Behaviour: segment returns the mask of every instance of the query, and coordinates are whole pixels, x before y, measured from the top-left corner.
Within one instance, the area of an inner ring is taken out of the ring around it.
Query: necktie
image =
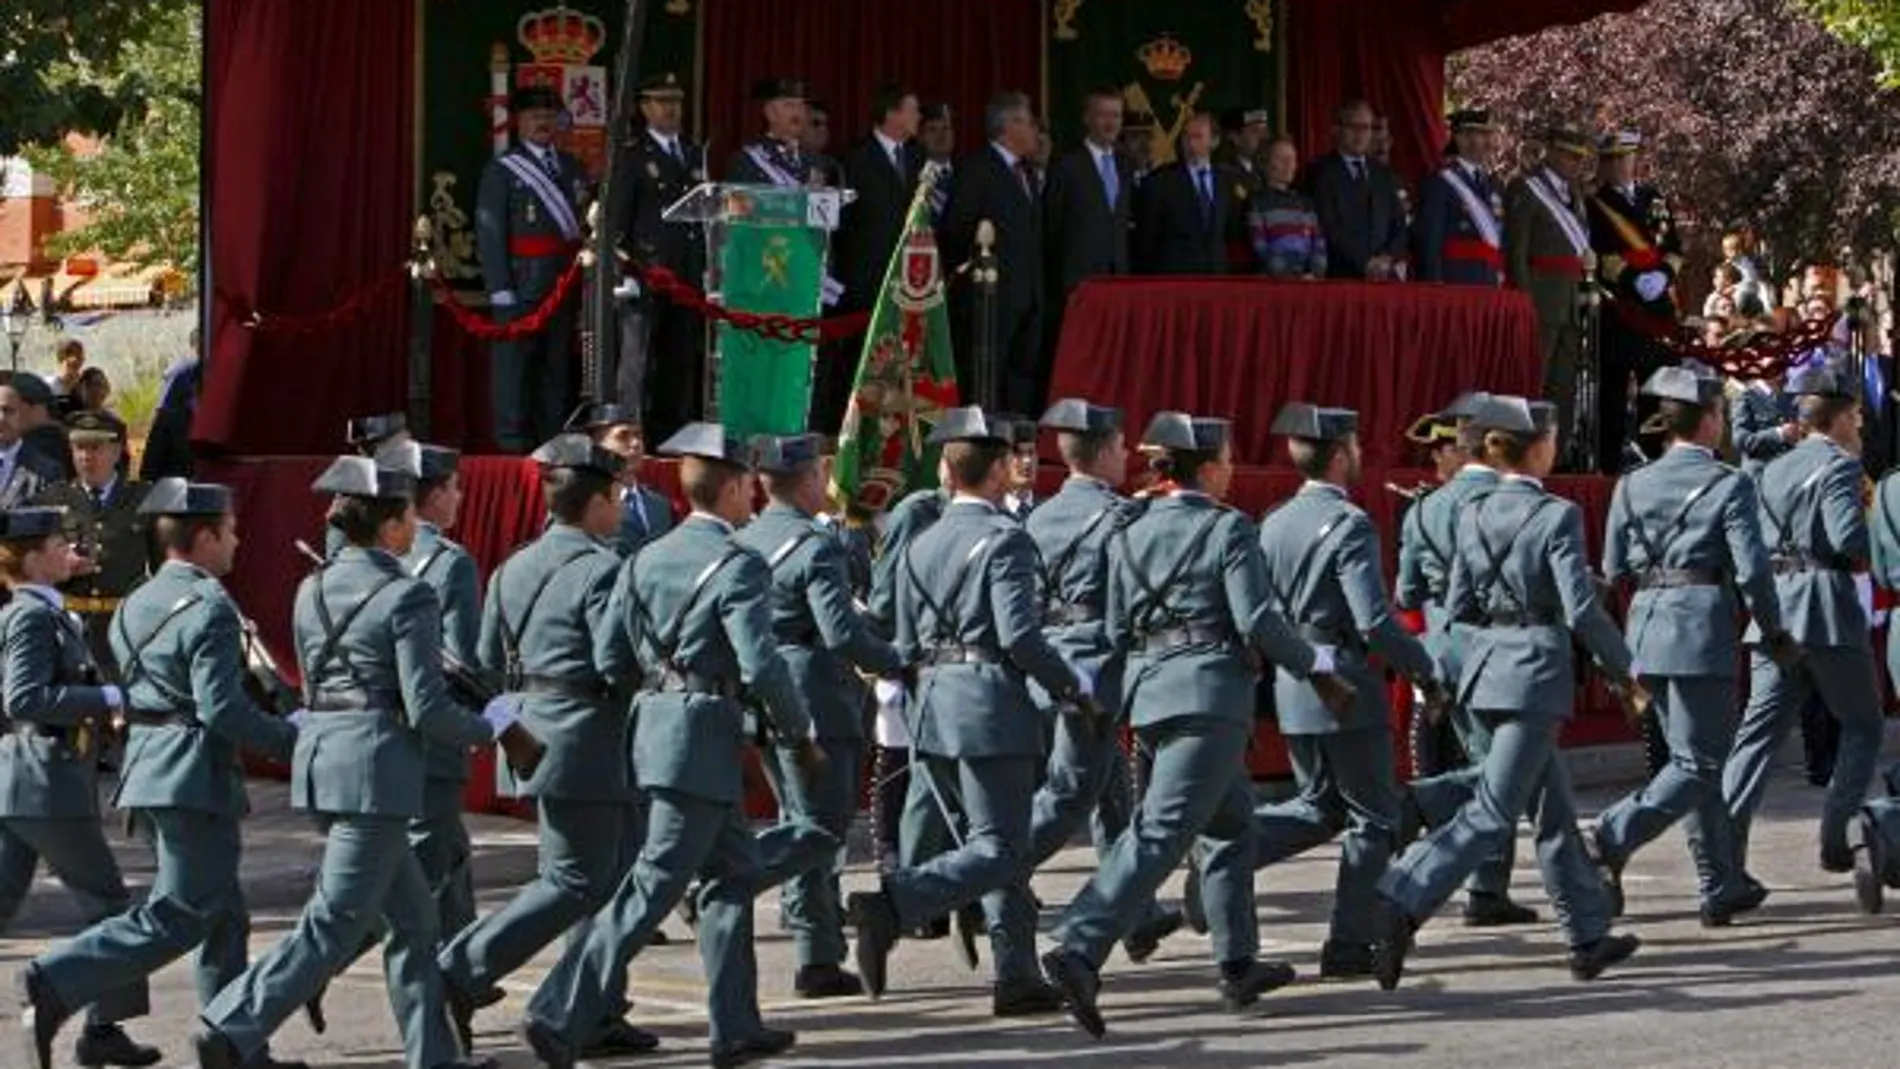
[[[543,148],[537,154],[542,167],[549,176],[557,180],[561,177],[558,159],[554,152]]]
[[[104,488],[93,488],[90,492],[94,511],[103,511],[106,506],[106,496]]]
[[[1119,188],[1119,179],[1112,153],[1098,156],[1098,166],[1101,176],[1107,201],[1112,208],[1117,203]]]
[[[1214,206],[1214,199],[1211,170],[1203,168],[1197,171],[1199,190],[1204,218],[1211,219]]]
[[[674,139],[668,139],[665,144],[667,153],[678,162],[684,163],[683,155],[678,141]]]
[[[906,174],[906,168],[903,161],[903,150],[901,145],[893,144],[890,148],[888,156],[895,172],[901,177]]]
[[[1356,158],[1349,158],[1347,161],[1350,177],[1355,182],[1361,181],[1364,176],[1364,167],[1363,160]]]
[[[1034,193],[1029,164],[1025,161],[1019,160],[1015,166],[1019,182],[1025,195],[1033,199]]]
[[[644,542],[650,531],[639,492],[635,490],[628,493],[625,500],[625,512],[632,522],[635,541]]]

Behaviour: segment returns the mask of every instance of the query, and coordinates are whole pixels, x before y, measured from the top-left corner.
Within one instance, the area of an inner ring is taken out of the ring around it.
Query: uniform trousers
[[[762,767],[780,807],[780,823],[757,838],[761,867],[756,880],[758,892],[782,885],[783,915],[792,935],[798,967],[841,965],[846,955],[841,898],[842,847],[856,813],[864,752],[860,740],[826,739],[820,741],[828,760],[816,779],[808,779],[789,749],[774,747],[763,756]]]
[[[571,348],[575,313],[574,302],[570,300],[551,316],[542,332],[518,338],[496,341],[491,348],[491,395],[495,442],[507,454],[525,454],[537,444],[559,433],[569,408]],[[494,309],[496,322],[503,325],[531,314],[543,295],[523,293],[518,304]]]
[[[1293,734],[1285,737],[1299,792],[1287,801],[1259,806],[1253,811],[1255,868],[1291,858],[1344,834],[1330,932],[1330,940],[1366,946],[1378,940],[1384,910],[1376,888],[1391,855],[1397,812],[1395,760],[1389,730],[1383,726],[1329,734]]]
[[[95,925],[126,910],[131,903],[118,866],[96,818],[50,818],[0,817],[0,931],[5,931],[23,903],[40,860],[63,884],[77,895],[89,924]],[[116,1023],[149,1013],[149,990],[142,975],[138,980],[101,988],[90,1002],[88,1021],[94,1024]]]
[[[1465,766],[1411,782],[1409,788],[1427,827],[1435,828],[1448,821],[1469,801],[1482,775],[1483,763],[1492,746],[1493,734],[1489,723],[1460,706],[1453,709],[1449,717],[1467,758]],[[1505,840],[1498,853],[1481,862],[1466,881],[1466,890],[1471,895],[1503,897],[1508,896],[1515,859],[1516,836],[1514,831]]]
[[[1133,797],[1128,761],[1114,730],[1098,738],[1072,716],[1057,716],[1044,780],[1033,798],[1031,838],[1027,867],[1031,873],[1069,844],[1086,817],[1098,862],[1106,859],[1130,823]],[[1160,911],[1151,895],[1141,922],[1152,920]]]
[[[1607,895],[1581,841],[1568,775],[1556,750],[1562,722],[1555,718],[1500,711],[1474,710],[1492,729],[1493,739],[1472,797],[1452,818],[1396,859],[1378,885],[1390,903],[1415,920],[1428,919],[1480,863],[1500,849],[1505,839],[1514,835],[1519,817],[1534,804],[1533,827],[1544,884],[1560,926],[1572,947],[1593,943],[1609,931]]]
[[[390,932],[384,946],[385,977],[409,1069],[434,1069],[460,1056],[446,1009],[443,983],[433,957],[439,936],[436,911],[428,883],[408,841],[408,818],[365,814],[328,814],[326,843],[314,891],[292,931],[227,986],[203,1009],[203,1023],[229,1040],[246,1060],[265,1048],[274,1029],[318,993],[351,960],[379,916]]]
[[[475,902],[472,872],[472,844],[464,822],[462,801],[465,784],[459,781],[431,778],[425,783],[423,815],[412,822],[409,831],[410,842],[432,890],[437,905],[440,931],[444,939],[452,939],[475,920]]]
[[[1116,943],[1141,921],[1144,906],[1194,846],[1215,960],[1222,963],[1253,959],[1259,948],[1253,889],[1254,858],[1253,793],[1245,758],[1251,725],[1215,718],[1183,717],[1137,728],[1142,744],[1153,753],[1152,773],[1132,821],[1094,875],[1066,909],[1055,936],[1060,945],[1099,969]]]

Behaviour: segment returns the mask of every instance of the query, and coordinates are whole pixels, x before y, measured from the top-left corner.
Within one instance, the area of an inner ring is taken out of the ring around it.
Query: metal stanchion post
[[[413,228],[410,270],[410,286],[412,313],[408,359],[408,420],[414,434],[424,440],[430,438],[432,397],[432,351],[434,300],[430,280],[435,270],[432,227],[428,215],[419,215]]]
[[[976,236],[977,251],[972,266],[972,281],[975,292],[972,357],[973,382],[972,390],[975,403],[993,412],[1000,405],[996,393],[998,372],[996,334],[997,311],[996,307],[999,270],[994,248],[995,236],[994,226],[989,220],[982,220],[978,225]]]

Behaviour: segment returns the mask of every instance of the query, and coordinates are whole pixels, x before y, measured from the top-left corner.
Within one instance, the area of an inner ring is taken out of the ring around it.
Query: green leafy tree
[[[1798,0],[1798,5],[1813,15],[1835,35],[1868,51],[1880,64],[1882,85],[1900,89],[1900,4],[1890,0]]]
[[[5,0],[0,5],[0,155],[15,155],[23,145],[56,145],[68,132],[113,133],[125,119],[143,114],[149,99],[148,86],[139,78],[116,78],[110,82],[70,77],[72,69],[109,71],[119,64],[127,43],[145,39],[153,23],[184,8],[195,13],[198,5],[154,0]]]
[[[59,257],[96,249],[109,259],[140,264],[169,263],[192,275],[198,257],[201,29],[196,5],[180,5],[143,21],[138,36],[127,40],[109,65],[73,60],[52,64],[43,81],[54,94],[73,98],[90,88],[107,100],[141,100],[139,112],[123,115],[116,131],[104,136],[95,151],[72,152],[63,144],[29,146],[25,153],[36,171],[48,175],[63,194],[87,212],[87,223],[50,241],[48,250]]]

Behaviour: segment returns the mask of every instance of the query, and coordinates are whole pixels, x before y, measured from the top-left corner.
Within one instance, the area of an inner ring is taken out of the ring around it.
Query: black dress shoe
[[[1713,903],[1704,903],[1700,911],[1701,926],[1705,928],[1728,927],[1735,916],[1755,910],[1763,904],[1769,895],[1768,889],[1751,881],[1741,891],[1727,899]]]
[[[461,1049],[465,1053],[473,1051],[473,1017],[478,1008],[478,996],[463,990],[460,986],[445,975],[442,979],[446,1007]]]
[[[193,1039],[199,1069],[244,1069],[243,1059],[231,1040],[219,1032],[209,1031],[195,1035]]]
[[[1467,927],[1485,928],[1531,924],[1538,922],[1538,915],[1535,910],[1517,903],[1505,895],[1485,894],[1470,894],[1462,914],[1463,924]]]
[[[1097,1006],[1099,975],[1085,960],[1070,951],[1059,949],[1045,954],[1040,959],[1043,970],[1051,985],[1061,997],[1063,1005],[1081,1028],[1096,1039],[1102,1038],[1106,1031],[1105,1022]]]
[[[759,1033],[745,1039],[714,1045],[711,1054],[711,1065],[716,1069],[729,1069],[786,1052],[796,1045],[796,1033],[786,1030],[764,1029]]]
[[[854,892],[847,898],[846,913],[856,930],[854,951],[857,965],[865,986],[873,998],[881,997],[886,987],[888,958],[899,937],[898,920],[895,910],[887,895],[881,892]]]
[[[676,913],[679,917],[696,935],[699,913],[698,893],[699,889],[696,885],[688,891],[681,899],[676,909]]]
[[[522,1024],[519,1033],[524,1043],[545,1069],[574,1069],[575,1059],[572,1049],[564,1038],[547,1025],[530,1019]]]
[[[274,1057],[267,1049],[258,1053],[244,1063],[243,1069],[310,1069],[308,1063],[298,1060],[281,1060]]]
[[[1625,898],[1621,880],[1622,871],[1627,859],[1615,857],[1608,849],[1602,838],[1601,827],[1593,830],[1586,840],[1588,852],[1591,860],[1598,869],[1606,896],[1606,907],[1611,918],[1623,917],[1625,907]]]
[[[981,904],[971,903],[956,911],[952,916],[952,927],[955,938],[954,942],[959,958],[969,970],[975,971],[980,965],[977,943],[978,935],[983,931],[985,924]]]
[[[33,965],[29,965],[18,974],[17,984],[24,1009],[21,1016],[21,1030],[27,1056],[26,1064],[41,1069],[52,1069],[52,1046],[61,1028],[72,1012],[60,1003]]]
[[[74,1058],[78,1065],[90,1069],[109,1066],[124,1069],[140,1069],[155,1065],[161,1060],[162,1054],[157,1048],[137,1043],[128,1036],[118,1024],[87,1025],[75,1045]]]
[[[489,1058],[464,1058],[442,1064],[438,1069],[500,1069],[499,1061]]]
[[[1218,986],[1224,1007],[1230,1012],[1237,1012],[1251,1006],[1263,995],[1293,983],[1297,977],[1294,967],[1284,962],[1251,960],[1245,962],[1222,964],[1222,978]]]
[[[314,1034],[321,1035],[327,1033],[327,1015],[324,1004],[324,999],[327,993],[327,983],[304,1005],[303,1012],[309,1027]]]
[[[1346,981],[1370,979],[1376,976],[1377,959],[1373,945],[1329,940],[1322,945],[1320,959],[1320,980],[1325,981]]]
[[[1832,874],[1842,874],[1852,872],[1855,866],[1855,851],[1844,842],[1836,847],[1823,846],[1820,855],[1820,866],[1823,871]]]
[[[1207,934],[1209,928],[1201,893],[1201,881],[1198,867],[1190,857],[1183,892],[1182,909],[1183,917],[1190,930],[1197,934]]]
[[[1857,819],[1862,846],[1855,853],[1854,881],[1857,901],[1864,914],[1878,915],[1884,907],[1884,875],[1887,862],[1884,846],[1875,817],[1863,809]]]
[[[1039,978],[1031,978],[992,985],[992,1011],[995,1018],[1010,1018],[1045,1015],[1060,1012],[1064,1004],[1063,994],[1052,985]]]
[[[1588,981],[1597,978],[1609,967],[1624,961],[1633,955],[1640,945],[1640,940],[1635,935],[1621,935],[1611,934],[1590,943],[1574,948],[1569,952],[1569,968],[1574,978],[1580,981]]]
[[[808,965],[799,968],[795,978],[795,993],[803,999],[825,999],[854,997],[863,994],[864,986],[860,978],[837,965]]]
[[[1180,929],[1184,923],[1180,910],[1161,910],[1130,933],[1123,941],[1124,950],[1131,961],[1137,964],[1145,963],[1158,949],[1162,941]]]
[[[1391,991],[1398,987],[1403,975],[1405,960],[1412,947],[1418,925],[1399,908],[1389,908],[1384,935],[1374,949],[1374,977],[1382,990]]]
[[[661,1041],[657,1035],[640,1028],[623,1019],[617,1018],[604,1027],[598,1035],[580,1053],[581,1059],[606,1059],[634,1056],[650,1053],[659,1049]]]

